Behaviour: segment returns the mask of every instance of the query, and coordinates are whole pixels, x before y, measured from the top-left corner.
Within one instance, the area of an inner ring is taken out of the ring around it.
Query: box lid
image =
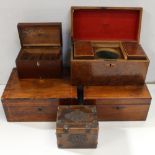
[[[11,73],[10,77],[7,83],[6,87],[2,96],[2,100],[23,100],[21,99],[28,100],[32,100],[30,99],[39,100],[53,101],[55,102],[51,102],[55,105],[58,101],[59,99],[60,103],[66,99],[77,99],[77,91],[76,87],[71,85],[70,83],[70,79],[68,76],[68,74],[63,77],[65,78],[46,79],[19,79],[18,75],[17,70],[18,69],[14,68]]]
[[[72,17],[72,39],[75,40],[94,40],[101,41],[99,40],[106,41],[138,41],[139,43],[140,32],[141,26],[142,8],[137,8],[129,7],[130,8],[118,7],[72,7],[71,11]]]
[[[85,133],[89,132],[93,133],[97,133],[98,129],[98,123],[97,119],[96,106],[90,106],[92,105],[87,106],[81,105],[74,105],[70,106],[60,106],[58,107],[57,118],[57,125],[56,130],[57,128],[57,133]]]
[[[18,25],[18,29],[21,45],[22,46],[62,46],[62,30],[61,23],[19,23]]]

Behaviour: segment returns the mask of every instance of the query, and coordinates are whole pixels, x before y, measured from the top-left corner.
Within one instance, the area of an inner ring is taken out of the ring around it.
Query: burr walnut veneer
[[[16,60],[16,64],[19,77],[22,78],[56,78],[61,77],[62,73],[62,32],[61,23],[19,23],[18,26],[19,35],[21,44],[21,49],[18,56]]]
[[[139,85],[144,84],[149,64],[149,60],[143,49],[139,43],[140,35],[142,12],[142,8],[132,8],[100,7],[72,7],[71,12],[72,18],[72,29],[71,33],[72,41],[71,64],[71,79],[73,85],[125,85]]]
[[[73,105],[75,106],[59,106],[57,116],[56,129],[57,139],[57,143],[59,148],[95,148],[97,147],[98,139],[98,134],[99,126],[97,118],[96,110],[96,106],[91,106],[77,105],[79,106]]]
[[[58,105],[63,105],[76,104],[77,97],[76,88],[76,87],[71,86],[68,78],[56,79],[19,79],[17,75],[17,70],[13,69],[9,80],[2,96],[2,101],[6,116],[8,121],[56,121],[56,117],[57,109]]]
[[[146,85],[137,85],[135,86],[132,85],[128,86],[90,86],[84,87],[84,104],[96,105],[97,110],[98,120],[103,121],[135,121],[146,120],[151,101],[151,96],[148,89]]]

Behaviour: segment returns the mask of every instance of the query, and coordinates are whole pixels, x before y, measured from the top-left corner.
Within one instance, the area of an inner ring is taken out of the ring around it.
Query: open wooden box
[[[135,85],[144,84],[149,63],[149,60],[147,56],[139,43],[140,38],[140,34],[142,13],[142,8],[107,7],[72,7],[71,11],[71,15],[72,28],[71,33],[72,41],[71,64],[71,79],[73,85],[118,85],[131,84]]]
[[[61,76],[62,70],[62,32],[61,23],[19,23],[18,26],[19,35],[21,44],[21,49],[17,58],[16,61],[17,68],[19,77],[22,78],[56,78]]]

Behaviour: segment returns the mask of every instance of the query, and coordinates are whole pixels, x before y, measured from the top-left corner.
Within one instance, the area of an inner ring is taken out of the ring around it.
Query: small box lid
[[[72,7],[71,11],[72,17],[72,39],[75,40],[84,40],[111,41],[134,41],[139,42],[140,32],[141,26],[142,8],[128,7],[130,8],[120,7]]]
[[[57,133],[88,133],[86,132],[97,133],[98,131],[98,124],[97,117],[96,106],[86,105],[88,106],[82,105],[73,105],[71,106],[59,106],[58,108],[57,117],[57,121],[56,125],[57,125],[56,129]]]
[[[18,29],[21,45],[22,46],[56,46],[62,46],[62,30],[61,23],[19,23],[18,25]]]

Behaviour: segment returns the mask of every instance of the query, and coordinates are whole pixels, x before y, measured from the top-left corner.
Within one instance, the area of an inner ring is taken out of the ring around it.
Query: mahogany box
[[[146,120],[150,105],[151,101],[151,96],[148,89],[146,85],[132,85],[128,86],[85,86],[83,91],[84,93],[84,104],[92,105],[96,105],[98,118],[99,121],[139,121]]]
[[[61,77],[62,71],[62,32],[61,23],[19,23],[18,25],[18,29],[21,46],[21,49],[17,57],[16,62],[17,69],[19,77],[22,78],[56,78]]]
[[[58,109],[56,127],[57,143],[59,148],[95,148],[97,147],[98,137],[98,132],[99,128],[96,111],[96,107],[95,106],[77,105],[79,106],[73,105],[75,106],[59,106]]]
[[[20,79],[17,74],[17,69],[13,69],[5,89],[2,96],[2,102],[5,112],[8,121],[14,121],[18,122],[23,121],[56,121],[57,107],[60,105],[65,105],[76,104],[77,100],[77,91],[76,87],[72,86],[68,77],[65,77],[61,79]]]
[[[71,80],[73,85],[135,85],[139,85],[144,84],[149,64],[149,60],[142,47],[140,44],[140,34],[142,14],[142,8],[136,8],[130,7],[128,8],[120,7],[72,7],[71,12],[71,34],[72,40],[71,63]]]

